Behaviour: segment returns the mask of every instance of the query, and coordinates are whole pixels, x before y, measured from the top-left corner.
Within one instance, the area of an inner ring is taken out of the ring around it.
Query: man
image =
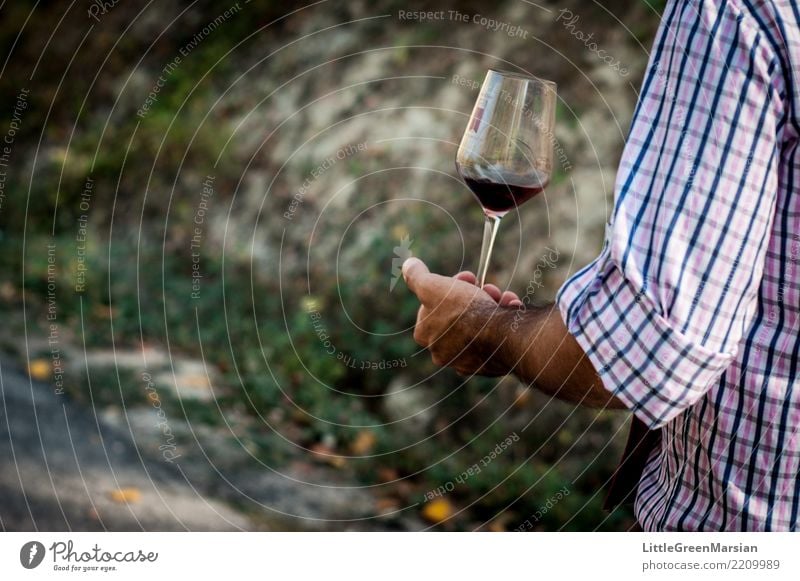
[[[645,530],[795,530],[800,520],[800,383],[797,372],[800,359],[800,169],[799,136],[800,7],[791,0],[690,0],[668,2],[656,39],[616,181],[614,209],[601,255],[563,285],[554,306],[522,311],[517,295],[489,286],[479,291],[470,272],[450,278],[429,273],[423,262],[413,258],[404,263],[404,278],[421,303],[414,336],[431,354],[434,362],[467,374],[501,375],[511,373],[548,394],[582,405],[631,409],[635,416],[634,430],[626,457],[641,461],[637,471],[623,465],[617,477],[634,477],[636,518]]]

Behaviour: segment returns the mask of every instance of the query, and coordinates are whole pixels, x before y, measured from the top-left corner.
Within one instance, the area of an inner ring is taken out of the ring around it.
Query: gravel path
[[[373,494],[337,472],[301,458],[276,470],[255,460],[241,444],[230,440],[228,431],[198,424],[193,426],[172,417],[169,423],[178,438],[180,460],[165,461],[162,435],[156,427],[158,418],[152,406],[124,408],[109,406],[96,410],[57,393],[51,385],[34,381],[13,364],[0,358],[0,531],[62,531],[123,530],[127,531],[234,530],[416,530],[425,526],[407,509],[386,518],[377,516]],[[128,500],[120,497],[120,491],[129,491]]]
[[[92,411],[78,407],[47,385],[34,382],[7,363],[0,361],[0,527],[4,530],[26,531],[101,530],[238,530],[252,528],[250,519],[218,501],[207,498],[187,482],[181,472],[160,459],[143,457],[133,444],[131,434],[95,416]],[[127,490],[130,501],[114,497],[114,491]]]

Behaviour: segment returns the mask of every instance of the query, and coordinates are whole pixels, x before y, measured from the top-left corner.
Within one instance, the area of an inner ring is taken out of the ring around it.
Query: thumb
[[[410,257],[402,264],[402,273],[407,285],[412,292],[419,297],[423,278],[430,272],[426,265],[419,259],[415,257]]]

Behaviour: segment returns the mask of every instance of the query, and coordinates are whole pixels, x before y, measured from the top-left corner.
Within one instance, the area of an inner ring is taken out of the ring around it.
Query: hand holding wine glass
[[[489,263],[500,220],[505,214],[544,190],[549,182],[552,172],[556,93],[556,85],[551,82],[520,74],[490,69],[485,78],[456,155],[456,168],[483,208],[486,219],[481,256],[476,280],[480,288],[484,286]]]

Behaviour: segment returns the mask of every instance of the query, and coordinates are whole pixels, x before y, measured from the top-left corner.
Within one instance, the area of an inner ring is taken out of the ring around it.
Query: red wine
[[[483,179],[474,179],[465,177],[464,181],[477,198],[480,204],[487,210],[495,212],[506,212],[522,204],[544,190],[547,183],[539,184],[528,187],[495,182]]]

